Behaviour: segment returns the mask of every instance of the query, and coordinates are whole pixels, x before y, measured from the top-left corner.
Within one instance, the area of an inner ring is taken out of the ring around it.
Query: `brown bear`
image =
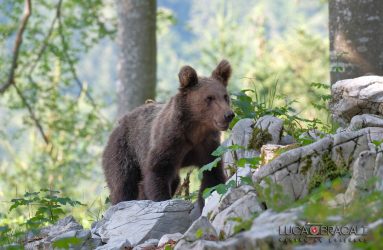
[[[153,103],[147,103],[135,109],[121,118],[118,125],[111,134],[103,155],[102,165],[108,186],[110,190],[110,196],[112,204],[124,201],[140,199],[147,199],[155,201],[161,201],[171,199],[180,183],[179,171],[180,167],[193,166],[200,167],[211,162],[216,158],[210,154],[220,145],[220,131],[227,130],[234,114],[230,107],[230,99],[226,89],[231,72],[231,67],[228,61],[222,60],[209,77],[199,77],[194,69],[189,66],[182,67],[178,75],[180,84],[178,93],[165,104]],[[225,182],[226,178],[222,164],[220,162],[217,167],[203,173],[203,177],[199,192],[199,207],[203,207],[202,191],[206,188],[214,186]]]

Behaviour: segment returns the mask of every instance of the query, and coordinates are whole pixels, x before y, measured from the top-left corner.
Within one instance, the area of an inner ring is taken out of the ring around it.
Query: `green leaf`
[[[330,85],[329,84],[325,84],[317,82],[314,82],[309,85],[318,89],[329,89],[330,87]]]
[[[56,194],[60,193],[60,191],[47,189],[40,189],[40,192],[48,192],[52,194]]]
[[[205,199],[211,195],[211,193],[216,189],[213,187],[209,188],[207,188],[203,191],[202,196],[204,199]]]
[[[257,165],[258,165],[261,159],[259,158],[261,157],[254,157],[250,158],[242,158],[238,160],[237,160],[235,164],[240,167],[244,167],[246,163],[247,164],[248,164],[252,166]]]
[[[251,177],[246,176],[242,176],[240,177],[241,183],[249,185],[252,185],[253,183],[253,181]]]
[[[215,189],[219,195],[220,193],[221,195],[226,193],[229,187],[227,185],[223,184],[220,184],[216,186]]]
[[[247,162],[245,158],[242,158],[238,160],[235,162],[235,166],[236,165],[239,167],[244,167]]]
[[[228,148],[224,146],[220,145],[217,149],[213,151],[211,155],[214,156],[218,157],[219,156],[223,155],[224,153],[228,151]]]
[[[231,151],[242,150],[246,149],[246,147],[236,144],[235,144],[228,146],[228,149]]]
[[[35,196],[39,194],[41,192],[30,192],[32,193],[26,192],[24,195],[24,197]]]
[[[172,250],[173,248],[170,244],[166,244],[164,248],[164,250]]]
[[[221,157],[219,157],[214,160],[214,161],[210,163],[205,165],[199,169],[198,174],[198,178],[201,180],[203,176],[203,172],[207,171],[211,171],[214,167],[216,167],[219,162],[221,161]]]
[[[227,188],[235,188],[237,184],[235,180],[232,180],[227,183],[225,184],[229,187]]]
[[[377,140],[373,140],[372,143],[377,147],[379,147],[383,142],[383,140],[379,141]]]
[[[195,234],[196,238],[199,239],[203,236],[204,233],[202,229],[201,228],[197,230]]]

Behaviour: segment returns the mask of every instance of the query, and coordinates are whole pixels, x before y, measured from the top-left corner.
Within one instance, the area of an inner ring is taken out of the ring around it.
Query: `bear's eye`
[[[214,100],[216,98],[213,96],[209,96],[205,99],[209,102],[210,102]]]

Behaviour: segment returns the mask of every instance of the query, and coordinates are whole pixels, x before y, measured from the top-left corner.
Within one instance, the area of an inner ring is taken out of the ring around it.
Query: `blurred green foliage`
[[[100,96],[94,95],[92,86],[79,78],[79,70],[77,66],[82,57],[94,46],[104,39],[113,37],[115,33],[115,20],[105,14],[108,2],[99,0],[84,1],[72,0],[59,1],[42,0],[32,2],[32,13],[24,33],[14,82],[0,98],[0,156],[0,201],[1,199],[0,211],[5,211],[11,197],[18,197],[20,193],[41,188],[50,188],[59,190],[72,197],[81,197],[86,191],[79,191],[87,180],[89,184],[95,178],[101,183],[100,172],[97,168],[102,147],[107,133],[111,128],[111,123],[102,112],[103,105]],[[24,8],[24,1],[4,1],[0,3],[1,30],[0,51],[4,52],[0,58],[0,78],[6,80],[12,58],[12,47]],[[98,198],[96,194],[91,199]]]
[[[73,207],[83,205],[78,201],[73,200],[70,198],[61,196],[59,191],[44,189],[39,190],[41,191],[33,192],[27,192],[20,198],[15,198],[11,200],[11,205],[9,209],[10,214],[4,217],[0,223],[2,230],[0,230],[0,246],[3,244],[10,244],[16,242],[21,245],[25,242],[28,234],[37,234],[42,227],[56,223],[61,216],[65,214],[64,207]],[[26,214],[29,216],[22,220],[15,220],[12,211],[18,211],[19,214]]]
[[[312,88],[311,83],[322,83],[328,86],[329,78],[329,49],[327,29],[327,4],[316,1],[290,1],[277,0],[269,1],[265,0],[257,1],[210,1],[207,5],[205,0],[194,0],[190,12],[190,16],[187,24],[194,40],[180,44],[176,33],[170,30],[159,38],[159,69],[158,73],[159,77],[158,87],[160,99],[165,100],[176,91],[178,83],[175,72],[178,72],[181,64],[188,64],[196,67],[198,73],[202,75],[209,75],[217,63],[223,58],[228,59],[233,66],[233,75],[228,87],[234,92],[245,89],[259,88],[261,97],[267,94],[277,81],[278,83],[275,104],[281,106],[293,100],[298,100],[293,105],[294,109],[307,119],[318,118],[322,120],[327,120],[327,113],[316,110],[312,105],[321,101],[321,95],[329,94],[328,89],[320,89]]]

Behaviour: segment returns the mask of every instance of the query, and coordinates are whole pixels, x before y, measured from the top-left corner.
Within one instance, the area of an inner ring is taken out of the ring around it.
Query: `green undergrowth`
[[[345,192],[346,183],[348,183],[348,179],[344,177],[337,177],[334,175],[332,180],[325,180],[315,188],[305,197],[295,201],[285,193],[280,185],[271,181],[270,179],[265,179],[265,185],[260,186],[259,184],[254,185],[260,200],[267,208],[280,213],[293,208],[299,207],[303,207],[303,211],[299,213],[299,220],[308,223],[332,226],[341,226],[355,224],[366,226],[371,223],[383,218],[383,193],[380,191],[374,191],[374,187],[376,183],[376,178],[371,179],[365,183],[365,190],[373,190],[358,194],[349,204],[341,204],[334,206],[333,202],[337,199],[337,195]],[[383,231],[381,225],[370,232],[365,237],[366,241],[357,241],[352,244],[359,249],[372,249],[377,250],[382,249],[382,243]],[[247,219],[243,218],[229,218],[229,220],[233,220],[237,222],[235,233],[239,233],[251,229],[252,222],[259,214],[254,214],[251,218]]]
[[[18,249],[21,248],[26,241],[27,234],[38,234],[41,228],[55,223],[62,217],[70,212],[70,208],[73,208],[77,206],[85,206],[81,202],[71,199],[72,198],[62,196],[59,191],[47,189],[41,189],[40,191],[34,192],[27,192],[21,197],[12,199],[9,209],[9,215],[0,217],[0,246],[5,245],[13,245],[6,248]],[[12,213],[20,214],[20,216],[15,218]],[[63,244],[66,242],[60,242]]]
[[[321,155],[321,158],[318,169],[316,171],[313,176],[311,176],[308,186],[309,193],[310,192],[314,189],[320,186],[321,183],[323,183],[328,180],[333,180],[339,177],[343,177],[347,175],[348,175],[349,171],[348,166],[345,164],[337,165],[331,158],[330,152],[326,152]],[[307,166],[310,167],[309,164],[312,164],[311,159],[307,161]]]
[[[321,130],[325,133],[331,133],[335,131],[336,125],[331,122],[325,123],[318,119],[311,120],[300,117],[299,113],[293,108],[294,101],[290,101],[281,94],[277,95],[278,91],[278,80],[274,85],[268,88],[261,85],[254,85],[253,89],[245,89],[233,95],[232,99],[233,109],[236,114],[235,118],[230,125],[231,129],[240,119],[249,118],[256,120],[264,116],[270,115],[283,119],[284,129],[279,136],[292,135],[296,142],[293,146],[277,150],[276,157],[285,152],[298,147],[307,145],[313,142],[313,138],[301,137],[302,133],[306,132],[313,129]],[[202,167],[199,171],[199,178],[201,180],[203,171],[208,171],[217,166],[222,159],[223,154],[229,152],[234,160],[234,163],[227,166],[231,173],[236,174],[238,168],[245,166],[246,164],[252,168],[257,168],[265,162],[260,157],[256,157],[249,159],[238,159],[236,152],[238,150],[255,149],[259,151],[266,142],[271,140],[272,136],[267,129],[264,130],[254,126],[247,148],[239,145],[234,145],[227,147],[221,146],[211,154],[217,158],[214,161]],[[251,178],[245,178],[241,177],[238,179],[235,175],[235,179],[225,184],[221,184],[204,190],[204,198],[208,197],[213,191],[217,191],[221,195],[225,194],[230,188],[236,187],[242,183],[248,184],[252,184]],[[320,173],[321,176],[314,176],[309,190],[312,190],[325,180],[337,177],[343,174],[343,169],[338,174],[334,167],[326,156],[323,157],[323,166],[330,164],[328,169],[335,169],[326,173],[326,169],[320,170],[326,174]],[[320,108],[318,102],[315,108],[327,113],[325,102],[329,101],[329,96],[327,92],[326,94],[317,94],[321,97]],[[329,85],[320,83],[313,83],[310,85],[313,90],[322,89],[329,91]],[[308,171],[312,163],[311,157],[306,160],[306,166],[304,171]]]
[[[326,119],[319,119],[317,118],[309,119],[302,117],[298,111],[294,108],[295,100],[290,100],[278,90],[278,80],[270,87],[254,84],[252,89],[245,89],[233,94],[232,98],[233,108],[236,114],[235,118],[230,125],[231,129],[240,119],[249,118],[257,120],[261,117],[268,115],[274,116],[283,120],[284,129],[279,136],[290,135],[302,146],[307,145],[313,142],[313,138],[300,136],[305,132],[315,129],[328,134],[336,132],[338,125],[331,121],[327,107],[327,103],[330,98],[329,89],[329,85],[320,83],[311,83],[310,86],[313,92],[317,91],[320,101],[316,103],[312,103],[313,108],[324,115]],[[249,148],[258,149],[267,141],[272,137],[266,132],[258,128],[254,128],[249,146]],[[322,93],[324,89],[326,92]]]
[[[331,158],[330,151],[327,151],[320,155],[309,155],[301,160],[304,165],[301,170],[301,174],[306,175],[311,174],[308,188],[309,194],[300,199],[296,200],[284,190],[280,184],[276,183],[269,178],[265,178],[261,183],[253,183],[252,178],[245,178],[235,177],[235,180],[205,190],[204,195],[206,199],[214,190],[222,197],[232,188],[245,184],[253,186],[257,193],[260,203],[266,208],[281,213],[289,209],[300,207],[304,208],[299,215],[300,220],[310,223],[317,223],[325,225],[346,225],[353,224],[366,225],[379,219],[383,218],[383,193],[380,191],[367,191],[374,190],[377,180],[373,178],[365,183],[364,192],[359,194],[349,203],[338,204],[333,202],[339,201],[338,195],[345,192],[350,180],[350,172],[348,168],[351,159],[344,159],[341,150],[335,150],[338,155],[336,162]],[[231,153],[235,161],[233,166],[237,170],[247,164],[252,168],[259,168],[262,160],[258,157],[254,158],[237,159],[236,150],[245,148],[236,144],[229,147],[221,146],[212,154],[220,159],[224,153]],[[358,242],[352,244],[361,249],[381,249],[381,240],[383,231],[379,228],[369,233],[368,238],[366,242]],[[236,218],[238,217],[227,218],[228,221],[235,221],[236,223],[234,230],[236,234],[250,229],[254,220],[259,214],[255,213],[249,218]],[[313,157],[316,157],[318,161],[318,169],[313,173],[310,172],[313,165]],[[202,171],[209,171],[215,166],[215,163]],[[225,236],[220,234],[220,239],[224,240]],[[297,143],[293,148],[298,147]],[[281,153],[288,149],[284,149]]]

